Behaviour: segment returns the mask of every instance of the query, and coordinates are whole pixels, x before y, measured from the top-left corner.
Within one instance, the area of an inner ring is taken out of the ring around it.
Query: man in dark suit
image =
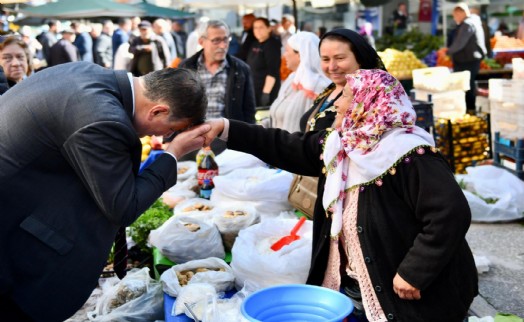
[[[70,29],[62,30],[62,38],[51,47],[47,61],[49,67],[70,62],[75,62],[79,60],[79,55],[77,47],[73,43],[75,39],[75,35],[74,31]]]
[[[247,60],[247,56],[250,50],[252,45],[257,42],[253,32],[253,24],[256,17],[254,14],[245,14],[242,19],[243,28],[243,32],[241,36],[241,43],[239,52],[237,53],[237,57],[245,61]]]
[[[208,125],[192,126],[204,120],[207,102],[204,88],[196,75],[187,69],[163,69],[135,79],[124,71],[114,71],[91,63],[75,62],[46,69],[25,80],[0,97],[0,287],[0,321],[62,321],[76,312],[85,302],[97,284],[117,231],[135,221],[160,195],[177,181],[177,158],[206,144],[204,134],[210,129]],[[139,137],[147,135],[170,136],[175,132],[180,132],[166,148],[165,153],[138,175],[142,148]]]
[[[93,41],[90,35],[85,29],[85,25],[81,23],[76,22],[71,23],[71,27],[75,32],[76,36],[73,44],[77,47],[79,54],[79,60],[82,61],[93,62]]]
[[[58,41],[57,35],[58,35],[61,24],[59,20],[52,20],[48,22],[49,30],[40,34],[37,39],[42,45],[42,50],[44,58],[49,61],[51,47]]]
[[[4,94],[9,88],[7,81],[7,79],[4,72],[2,67],[0,65],[0,95]]]

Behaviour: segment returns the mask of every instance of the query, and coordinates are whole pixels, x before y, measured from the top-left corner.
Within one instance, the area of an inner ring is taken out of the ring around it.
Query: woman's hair
[[[259,21],[263,22],[266,26],[267,27],[269,28],[270,26],[270,22],[267,18],[261,17],[259,17],[255,19],[254,22]]]
[[[366,39],[356,32],[351,30],[341,28],[339,29],[335,29],[324,34],[320,41],[319,48],[322,46],[322,42],[326,39],[347,43],[361,69],[379,69],[386,70],[384,64],[373,47],[368,42]]]
[[[27,76],[29,76],[33,71],[33,66],[32,55],[27,44],[23,41],[19,35],[10,35],[6,37],[5,36],[4,40],[0,44],[0,51],[1,53],[4,49],[4,48],[10,45],[15,44],[21,47],[23,50],[25,54],[27,62],[28,68],[26,75]]]

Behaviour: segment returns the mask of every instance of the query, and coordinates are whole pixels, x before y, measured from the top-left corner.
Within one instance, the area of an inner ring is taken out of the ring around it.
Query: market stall
[[[203,149],[194,161],[186,161],[177,163],[178,183],[170,189],[130,227],[128,234],[143,252],[151,251],[153,258],[153,267],[146,267],[150,279],[143,279],[144,273],[130,273],[121,282],[127,285],[119,288],[129,289],[133,285],[141,285],[145,283],[148,287],[135,291],[142,296],[148,296],[147,290],[155,288],[161,283],[160,295],[163,299],[162,318],[168,321],[191,321],[190,315],[182,303],[190,303],[200,319],[204,313],[199,295],[211,293],[217,304],[213,314],[240,316],[240,298],[233,295],[239,291],[245,295],[270,286],[286,284],[305,284],[310,264],[312,237],[312,221],[303,219],[298,221],[299,214],[294,211],[286,199],[292,179],[291,173],[269,167],[256,157],[244,153],[228,150],[215,157],[209,149]],[[92,314],[94,321],[106,321],[119,315],[130,314],[127,304],[135,299],[135,294],[126,298],[123,294],[118,301],[104,298]],[[142,139],[144,165],[162,149],[157,137],[146,137]],[[210,180],[213,187],[209,200],[201,191],[205,182]],[[150,294],[151,301],[158,298],[159,294]],[[225,299],[219,294],[226,294]]]

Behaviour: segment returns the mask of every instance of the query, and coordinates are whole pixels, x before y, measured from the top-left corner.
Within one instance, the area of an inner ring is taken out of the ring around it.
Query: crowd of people
[[[15,321],[62,321],[80,308],[96,285],[115,237],[177,181],[177,162],[203,146],[211,146],[217,154],[226,148],[248,152],[274,166],[291,172],[319,178],[313,223],[313,250],[308,283],[343,291],[355,304],[355,321],[463,321],[478,289],[475,264],[465,237],[471,218],[469,206],[444,158],[440,155],[430,134],[415,125],[416,114],[400,82],[388,73],[373,46],[360,33],[344,28],[327,31],[320,36],[310,31],[296,31],[291,15],[282,21],[281,31],[269,19],[249,14],[243,17],[243,30],[233,51],[229,51],[234,38],[229,26],[221,20],[199,19],[197,28],[187,35],[178,22],[121,18],[115,31],[110,21],[89,29],[78,22],[63,30],[58,21],[49,22],[49,30],[40,36],[41,57],[48,65],[33,73],[33,53],[19,35],[6,36],[0,46],[0,60],[8,81],[4,84],[6,92],[0,96],[0,206],[3,222],[0,235],[0,310],[5,318]],[[174,137],[152,165],[139,172],[141,146],[139,138],[146,135]],[[254,125],[256,106],[269,106],[270,116],[263,126]],[[285,79],[281,75],[282,63],[292,72]],[[21,249],[35,256],[18,256]]]

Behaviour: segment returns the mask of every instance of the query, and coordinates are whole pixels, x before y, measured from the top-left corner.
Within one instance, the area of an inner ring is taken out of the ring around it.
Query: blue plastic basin
[[[298,322],[302,321],[313,322],[317,321],[330,322],[342,321],[346,317],[353,311],[353,306],[351,300],[341,293],[325,288],[317,286],[300,284],[292,284],[288,285],[282,285],[265,288],[253,293],[244,300],[241,307],[241,311],[244,317],[250,321],[255,322]]]

